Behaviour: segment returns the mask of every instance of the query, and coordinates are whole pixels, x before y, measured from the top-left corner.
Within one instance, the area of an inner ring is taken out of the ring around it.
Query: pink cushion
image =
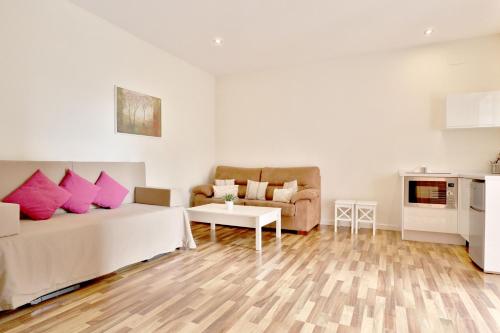
[[[45,220],[50,218],[58,208],[59,208],[71,197],[71,193],[58,186],[48,178],[38,169],[29,179],[13,192],[3,199],[3,202],[19,204],[21,212],[25,215],[34,220]]]
[[[116,208],[120,206],[125,198],[129,191],[123,186],[109,176],[106,172],[102,171],[98,179],[95,184],[96,185],[101,188],[96,197],[93,203],[101,207],[106,208]]]
[[[66,190],[72,194],[71,198],[61,207],[70,212],[80,214],[88,212],[90,206],[96,197],[100,189],[99,187],[86,180],[70,170],[67,170],[66,174],[59,186]]]

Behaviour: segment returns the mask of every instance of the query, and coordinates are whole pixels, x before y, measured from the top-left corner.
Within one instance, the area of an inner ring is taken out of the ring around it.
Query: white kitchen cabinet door
[[[466,128],[470,127],[477,122],[477,108],[475,103],[475,99],[469,94],[457,94],[448,96],[447,101],[447,110],[446,114],[447,128]]]
[[[455,94],[450,95],[447,97],[446,124],[447,128],[468,128],[491,127],[496,127],[500,126],[500,92],[483,92],[481,93]]]
[[[458,229],[457,210],[452,209],[436,208],[408,207],[404,207],[403,214],[404,223],[403,228],[407,230],[456,234],[458,233]]]
[[[470,197],[471,179],[459,178],[458,187],[458,232],[465,240],[469,241],[470,219],[470,208],[469,210],[470,202]]]

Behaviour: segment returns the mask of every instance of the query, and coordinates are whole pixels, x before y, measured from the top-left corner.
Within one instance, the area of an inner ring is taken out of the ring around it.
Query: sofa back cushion
[[[238,197],[241,198],[245,198],[247,187],[246,185],[239,185],[238,188]]]
[[[146,185],[145,176],[145,164],[142,162],[73,162],[73,171],[91,182],[95,182],[101,174],[101,171],[105,171],[108,175],[128,190],[128,193],[123,201],[124,204],[134,202],[134,195],[135,187],[143,187]]]
[[[67,169],[71,169],[73,163],[69,162],[55,162],[21,161],[0,161],[0,200],[4,198],[21,185],[32,175],[38,170],[39,170],[53,182],[58,184],[65,175]]]
[[[261,168],[245,168],[225,166],[217,166],[215,173],[215,179],[235,179],[235,185],[247,185],[247,180],[260,181],[261,175]]]
[[[301,167],[279,168],[273,168],[267,167],[262,169],[261,180],[263,182],[268,182],[270,187],[275,186],[282,187],[285,182],[297,180],[299,190],[306,188],[313,188],[320,189],[321,186],[320,171],[318,167]],[[269,191],[267,197],[272,198],[272,191],[269,197]]]
[[[130,203],[134,201],[134,193],[135,187],[145,187],[145,164],[142,162],[82,162],[60,161],[8,161],[0,160],[0,200],[4,198],[10,193],[26,181],[35,171],[39,169],[52,181],[57,184],[64,178],[67,169],[72,170],[82,177],[93,183],[97,180],[102,170],[106,171],[109,175],[127,188],[129,192],[123,203]],[[57,213],[65,213],[63,209],[59,209]]]

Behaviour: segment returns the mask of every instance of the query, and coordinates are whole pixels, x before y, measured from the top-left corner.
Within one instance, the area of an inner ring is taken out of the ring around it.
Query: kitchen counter
[[[500,222],[500,174],[492,174],[488,172],[453,171],[439,170],[442,172],[430,173],[424,173],[400,171],[401,180],[402,230],[402,239],[407,240],[462,245],[467,241],[469,245],[469,255],[474,262],[486,272],[500,273],[500,241]],[[446,201],[444,205],[431,206],[433,198],[441,199],[446,197]],[[417,200],[419,186],[422,202]],[[438,178],[447,178],[445,186]],[[422,179],[407,179],[403,177],[413,177]],[[432,185],[435,181],[436,185]]]

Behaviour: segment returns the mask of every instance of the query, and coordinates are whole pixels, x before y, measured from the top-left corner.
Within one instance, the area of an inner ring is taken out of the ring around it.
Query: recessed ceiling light
[[[424,32],[424,33],[426,36],[430,36],[434,31],[434,29],[432,28],[427,28]]]
[[[213,40],[213,44],[217,46],[219,46],[223,45],[224,41],[221,37],[215,37]]]

